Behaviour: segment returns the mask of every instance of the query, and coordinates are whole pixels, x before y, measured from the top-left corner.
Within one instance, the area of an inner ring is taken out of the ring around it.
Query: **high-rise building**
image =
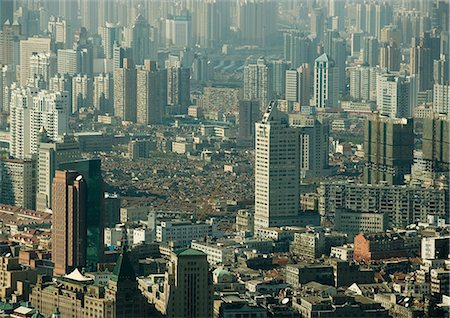
[[[26,85],[30,75],[29,73],[30,59],[33,53],[51,53],[51,38],[43,38],[33,37],[28,39],[20,41],[20,81],[21,85]]]
[[[93,87],[93,101],[92,103],[95,109],[102,113],[113,113],[113,109],[114,105],[113,100],[114,93],[113,92],[114,84],[112,76],[108,73],[102,73],[94,76]]]
[[[392,74],[379,74],[377,78],[377,106],[381,115],[396,118],[408,118],[412,117],[412,100],[411,102],[412,86],[411,79],[407,79],[406,77]]]
[[[255,228],[261,228],[294,224],[294,220],[298,215],[299,211],[300,157],[298,129],[289,126],[288,119],[288,115],[279,111],[276,102],[271,102],[263,116],[261,122],[255,123]]]
[[[64,19],[60,17],[51,16],[48,20],[47,29],[51,35],[52,39],[57,47],[62,48],[68,48],[72,47],[72,41],[73,37],[71,25]]]
[[[325,20],[325,14],[323,8],[314,8],[311,13],[310,18],[310,30],[311,34],[315,35],[318,39],[322,39],[324,30]]]
[[[82,175],[77,171],[61,170],[56,170],[53,182],[52,213],[52,258],[54,265],[54,275],[62,276],[69,273],[76,268],[83,268],[86,264],[87,240],[87,194],[86,181]]]
[[[364,64],[368,64],[369,66],[374,67],[378,65],[379,63],[379,44],[378,40],[374,37],[366,37],[364,38],[363,49],[363,53],[362,60]]]
[[[180,47],[192,47],[192,23],[191,16],[187,15],[182,16],[171,16],[166,19],[165,24],[165,39],[167,47],[173,46]]]
[[[450,84],[450,67],[449,62],[447,57],[446,59],[446,55],[442,54],[440,59],[438,60],[434,60],[433,65],[433,80],[435,84]]]
[[[255,127],[255,123],[260,120],[261,115],[259,101],[257,100],[241,100],[239,103],[239,125],[238,140],[240,144],[249,145],[253,144],[254,138]]]
[[[207,260],[207,256],[204,252],[190,248],[184,248],[172,252],[168,269],[165,275],[164,286],[164,295],[167,300],[162,306],[155,305],[162,309],[162,314],[172,318],[181,317],[213,317],[213,299],[212,276],[209,270],[209,265]],[[162,297],[159,302],[163,299]]]
[[[296,68],[300,67],[303,63],[310,63],[311,56],[313,56],[312,49],[313,46],[310,38],[301,33],[290,32],[284,34],[284,59],[290,63],[292,68]]]
[[[167,72],[165,69],[161,70],[157,69],[156,62],[154,61],[145,60],[143,66],[137,70],[137,123],[145,125],[158,124],[162,122],[162,119],[165,113],[165,107],[167,103],[167,91],[166,93],[167,85]]]
[[[273,95],[272,73],[269,67],[264,58],[259,58],[255,64],[249,64],[245,66],[244,71],[244,99],[249,100],[259,100],[261,109],[267,106]]]
[[[396,185],[403,184],[405,175],[411,173],[411,167],[413,163],[414,138],[413,123],[413,119],[399,118],[392,118],[380,117],[377,115],[367,119],[365,128],[364,147],[366,161],[364,169],[364,182],[368,184],[374,184],[385,183],[389,185]]]
[[[401,54],[400,48],[398,48],[395,42],[391,42],[391,43],[381,45],[380,48],[380,52],[379,56],[380,60],[380,68],[385,69],[389,72],[395,72],[400,70]]]
[[[119,25],[111,22],[106,21],[104,26],[98,28],[98,32],[100,35],[102,39],[103,52],[106,59],[113,59],[114,43],[120,43],[121,38],[120,40],[121,35],[120,33],[121,29]]]
[[[69,102],[67,92],[52,92],[28,87],[30,88],[17,88],[12,91],[10,108],[11,118],[11,144],[10,155],[15,158],[21,159],[26,158],[31,158],[32,155],[37,154],[39,138],[39,134],[43,126],[45,128],[49,137],[54,140],[60,135],[65,134],[68,130],[68,108]]]
[[[430,161],[432,172],[449,171],[450,157],[450,120],[448,116],[440,116],[442,117],[429,118],[425,118],[423,124],[423,134],[422,141],[423,159]]]
[[[56,57],[48,53],[32,53],[29,63],[29,73],[30,79],[29,77],[28,84],[30,85],[32,81],[39,81],[42,85],[32,85],[44,89],[48,89],[49,83],[50,78],[53,77],[56,72]]]
[[[8,20],[1,24],[0,23],[0,27],[3,27],[2,31],[0,31],[0,63],[4,65],[9,65],[16,64],[15,56],[18,52],[18,46],[21,29],[19,24],[15,22],[14,24],[12,20]],[[0,3],[3,4],[3,2]]]
[[[448,84],[435,84],[433,87],[433,109],[435,113],[448,115],[450,110],[450,85]]]
[[[72,108],[71,112],[74,113],[78,112],[82,108],[87,108],[92,106],[92,97],[93,87],[92,78],[85,75],[78,74],[72,78]]]
[[[325,176],[329,171],[329,125],[326,121],[315,116],[310,116],[298,114],[289,114],[289,126],[298,128],[300,148],[300,176],[301,180],[308,178],[316,178]]]
[[[273,98],[280,99],[284,98],[285,90],[286,78],[285,73],[289,67],[289,63],[284,60],[280,59],[281,60],[274,60],[270,62],[270,69],[272,81],[272,86]]]
[[[289,110],[294,110],[294,103],[298,103],[299,108],[305,106],[309,106],[310,102],[310,88],[311,82],[310,73],[311,75],[309,64],[302,64],[299,68],[286,71],[286,83],[285,98],[290,105],[288,105]],[[299,109],[295,109],[298,111]]]
[[[172,114],[183,114],[187,113],[187,109],[190,104],[190,69],[182,66],[180,61],[178,57],[173,58],[173,60],[170,56],[168,61],[166,61],[167,75],[167,113]]]
[[[114,115],[122,119],[120,120],[127,121],[136,122],[137,113],[136,104],[136,69],[134,64],[132,60],[128,59],[123,59],[123,67],[114,69]]]
[[[59,74],[64,75],[62,74],[67,74],[71,76],[81,73],[81,56],[79,51],[72,49],[61,49],[57,51],[58,57],[57,69]]]
[[[51,208],[52,198],[52,183],[55,172],[59,164],[65,162],[69,162],[81,159],[81,154],[79,144],[74,139],[74,138],[64,134],[59,140],[50,140],[44,127],[43,129],[42,127],[39,138],[39,150],[37,162],[37,177],[36,210],[43,211],[48,208]]]
[[[32,160],[6,159],[2,159],[0,162],[0,203],[15,206],[21,207],[25,209],[35,209],[35,195],[36,191],[35,168],[35,162]]]
[[[143,16],[139,14],[136,19],[132,27],[132,37],[131,46],[133,53],[133,59],[136,64],[141,65],[143,64],[144,60],[150,58],[150,27],[147,21]]]
[[[433,64],[431,52],[431,49],[423,46],[418,46],[410,48],[410,74],[418,76],[419,84],[419,90],[421,91],[428,90],[432,89],[433,81]]]
[[[58,169],[63,170],[73,170],[81,174],[86,182],[86,203],[87,240],[86,243],[87,247],[86,264],[88,270],[95,270],[98,263],[102,262],[103,257],[104,241],[103,221],[104,219],[104,186],[101,171],[101,159],[90,159],[71,162],[60,163]]]
[[[368,65],[360,65],[349,68],[350,85],[350,97],[355,100],[376,101],[377,93],[377,69],[373,67],[369,67]]]
[[[334,62],[325,54],[323,54],[315,60],[314,69],[314,104],[317,109],[322,111],[329,107],[338,108],[338,96],[339,90],[338,86],[337,73],[334,67]]]
[[[271,44],[276,34],[277,16],[277,2],[272,0],[247,0],[243,1],[240,1],[237,6],[238,23],[241,39],[245,44],[253,44],[261,46],[266,46]]]
[[[9,110],[11,97],[11,84],[14,82],[15,78],[15,72],[12,67],[13,66],[5,65],[0,69],[0,111],[4,113],[9,114]]]
[[[12,0],[5,0],[0,3],[0,27],[2,27],[3,26],[5,22],[9,20],[12,24],[13,19],[14,7],[14,1]]]

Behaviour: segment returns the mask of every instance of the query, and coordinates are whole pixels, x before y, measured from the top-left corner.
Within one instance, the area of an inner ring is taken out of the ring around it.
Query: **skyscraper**
[[[0,27],[4,27],[0,33],[0,63],[6,65],[11,65],[15,62],[14,57],[17,50],[18,49],[15,44],[19,42],[20,29],[20,25],[17,23],[13,23],[12,19],[1,24]],[[4,5],[2,1],[0,5]]]
[[[411,166],[413,162],[414,139],[413,124],[413,119],[380,117],[376,115],[366,120],[364,140],[364,147],[366,163],[364,169],[364,182],[368,184],[377,184],[384,182],[390,185],[396,185],[403,184],[405,175],[411,173]]]
[[[143,66],[137,70],[137,123],[145,125],[161,123],[165,110],[167,94],[166,90],[167,88],[167,70],[158,70],[154,61],[145,60]]]
[[[74,113],[78,112],[82,108],[87,108],[92,106],[92,99],[93,87],[92,78],[85,75],[78,74],[72,78],[72,108],[71,112]]]
[[[56,57],[48,53],[32,53],[29,63],[29,75],[30,77],[28,83],[33,80],[37,80],[41,81],[42,85],[34,85],[37,87],[48,89],[49,83],[50,78],[53,77],[56,72]]]
[[[137,111],[136,106],[136,69],[134,64],[132,60],[128,59],[123,59],[123,67],[114,69],[114,115],[120,117],[122,121],[127,121],[136,122]]]
[[[81,174],[86,182],[86,206],[87,238],[86,242],[87,248],[86,261],[86,265],[89,270],[95,270],[98,263],[102,261],[103,257],[104,241],[103,221],[104,219],[104,186],[101,171],[101,159],[91,159],[89,160],[84,160],[60,163],[58,169],[63,170],[73,170]]]
[[[120,26],[117,24],[109,22],[106,21],[104,26],[98,28],[98,32],[102,38],[103,51],[106,59],[112,59],[113,57],[114,43],[120,41]]]
[[[11,116],[11,144],[10,155],[17,159],[30,158],[38,152],[39,134],[43,126],[45,128],[49,137],[54,140],[60,135],[66,133],[68,129],[68,108],[69,102],[67,92],[53,92],[31,88],[17,88],[12,91],[10,108]]]
[[[309,106],[310,102],[310,87],[311,83],[310,74],[310,69],[309,64],[302,64],[299,68],[286,71],[286,84],[285,99],[287,99],[289,111],[294,109],[294,103],[298,103],[299,109],[303,106]]]
[[[283,98],[285,93],[285,88],[286,80],[285,73],[289,66],[287,62],[285,60],[279,59],[281,60],[275,60],[271,61],[270,66],[271,75],[272,81],[272,89],[274,98]]]
[[[86,264],[87,230],[86,232],[87,220],[87,196],[86,181],[78,171],[57,170],[53,179],[52,216],[52,259],[54,263],[54,275],[62,276],[70,272],[74,269],[84,267]]]
[[[81,73],[81,55],[79,51],[72,49],[61,49],[57,51],[58,55],[58,61],[57,65],[58,73],[62,75],[67,74],[71,76]]]
[[[187,108],[190,104],[190,69],[182,66],[179,57],[169,57],[169,60],[166,61],[167,75],[167,113],[172,114],[183,114],[187,113]]]
[[[377,69],[373,67],[366,65],[357,65],[349,68],[350,86],[350,97],[356,100],[375,101],[377,96]]]
[[[238,142],[245,145],[249,145],[253,144],[254,138],[255,127],[255,123],[260,120],[261,115],[259,101],[255,100],[241,100],[239,103],[239,123]]]
[[[314,101],[316,109],[323,111],[327,108],[334,107],[334,108],[338,107],[338,86],[337,73],[334,68],[334,61],[330,60],[326,54],[323,54],[315,60],[314,69]]]
[[[377,107],[381,115],[396,118],[408,118],[412,117],[411,88],[411,84],[410,80],[403,76],[399,76],[392,74],[379,74],[377,78]]]
[[[400,50],[395,43],[396,42],[390,42],[392,43],[385,44],[380,47],[380,52],[379,56],[380,60],[380,68],[385,69],[389,72],[399,71],[400,69],[401,56],[401,52]]]
[[[425,118],[423,128],[423,141],[422,145],[423,155],[423,159],[427,160],[430,163],[432,172],[437,172],[446,171],[448,174],[450,161],[450,120],[448,116],[437,116],[434,118]]]
[[[114,82],[112,76],[108,73],[101,73],[94,77],[93,86],[93,107],[101,113],[113,113],[114,107],[113,99],[114,93],[113,91],[114,87]]]
[[[136,64],[141,65],[143,64],[144,60],[150,58],[150,27],[147,21],[143,16],[139,14],[136,19],[132,27],[132,37],[131,46],[133,53],[133,59]]]
[[[300,157],[299,142],[299,134],[296,128],[289,127],[288,122],[288,115],[279,111],[276,102],[271,102],[263,116],[261,122],[256,123],[255,132],[255,229],[276,226],[281,226],[291,224],[295,224],[295,220],[299,212]]]
[[[42,38],[34,37],[26,40],[20,40],[20,81],[21,85],[26,85],[29,78],[29,74],[30,58],[33,53],[51,53],[51,38]]]
[[[245,66],[244,71],[244,99],[249,100],[255,100],[255,99],[260,101],[260,107],[263,108],[267,106],[269,101],[272,97],[273,93],[272,78],[272,74],[267,63],[264,58],[259,58],[255,64],[249,64]]]
[[[49,140],[46,129],[42,127],[39,137],[39,150],[37,158],[37,178],[36,209],[39,211],[43,211],[48,208],[51,208],[52,198],[52,183],[55,172],[59,164],[65,162],[69,162],[81,159],[81,154],[79,144],[74,139],[74,138],[67,135],[61,136],[61,138],[57,140]]]
[[[241,39],[244,43],[262,46],[267,46],[272,42],[276,32],[277,18],[277,2],[272,0],[245,0],[239,2],[237,7],[238,23]]]
[[[433,64],[431,52],[431,49],[420,45],[415,47],[410,48],[410,74],[418,76],[419,82],[419,90],[422,91],[432,89],[433,81],[432,83],[433,75]]]

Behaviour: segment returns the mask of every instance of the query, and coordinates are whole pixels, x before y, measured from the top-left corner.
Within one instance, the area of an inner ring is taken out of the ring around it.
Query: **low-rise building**
[[[199,241],[192,241],[191,248],[199,250],[203,252],[207,255],[207,260],[211,265],[222,264],[232,264],[234,261],[234,249],[221,243],[212,244],[207,242]]]
[[[295,288],[299,287],[304,284],[314,281],[325,285],[334,286],[334,280],[333,267],[328,265],[306,264],[297,264],[293,265],[286,265],[286,282]]]
[[[352,261],[354,252],[353,244],[348,244],[341,246],[331,247],[330,258],[334,258],[346,261]]]
[[[358,262],[363,262],[367,263],[372,261],[394,257],[401,257],[405,256],[404,243],[403,238],[396,234],[377,233],[375,234],[367,234],[359,233],[354,239],[354,260]]]
[[[29,268],[24,267],[23,268],[19,262],[19,257],[14,257],[9,253],[4,256],[0,256],[0,299],[8,299],[13,294],[27,298],[30,287],[30,284],[36,284],[37,272]]]
[[[156,241],[163,243],[170,243],[174,247],[180,247],[189,246],[193,240],[198,239],[202,239],[208,237],[214,237],[213,232],[214,224],[210,224],[197,222],[198,223],[193,223],[189,221],[164,221],[159,225],[157,225],[156,230]]]
[[[387,214],[383,213],[362,212],[358,211],[354,211],[342,209],[337,209],[335,213],[335,219],[334,230],[346,233],[355,235],[361,232],[368,233],[372,233],[383,232],[387,230],[388,223],[388,219]]]

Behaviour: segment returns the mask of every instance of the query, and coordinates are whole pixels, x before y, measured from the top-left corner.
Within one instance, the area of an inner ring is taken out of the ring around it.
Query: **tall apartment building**
[[[35,208],[36,183],[35,174],[35,162],[31,160],[9,159],[2,159],[0,162],[0,203],[34,210]]]
[[[350,86],[350,97],[355,100],[372,101],[376,101],[377,95],[377,74],[378,70],[376,68],[365,65],[360,65],[349,68]]]
[[[241,100],[239,103],[239,124],[238,139],[241,143],[248,144],[252,144],[254,140],[255,124],[260,119],[261,115],[260,109],[260,105],[258,100]]]
[[[279,226],[291,224],[298,215],[299,211],[299,200],[300,166],[299,134],[296,128],[289,127],[288,119],[288,115],[279,111],[276,102],[271,102],[263,116],[261,122],[256,123],[255,132],[255,229],[265,227]]]
[[[114,84],[112,76],[108,73],[102,73],[94,76],[93,83],[93,99],[92,104],[95,109],[101,113],[113,113],[114,102],[113,101],[114,94],[113,90],[114,88]]]
[[[93,87],[92,78],[85,75],[78,74],[72,78],[72,113],[76,113],[82,108],[87,108],[92,106],[92,97]]]
[[[26,85],[28,80],[30,77],[29,70],[30,64],[30,58],[33,53],[51,53],[51,38],[43,38],[33,37],[25,40],[20,40],[20,84],[24,86]]]
[[[296,69],[287,70],[285,73],[286,80],[285,89],[285,98],[290,105],[288,105],[289,110],[299,110],[303,106],[309,106],[310,102],[310,90],[311,80],[309,64],[305,63]],[[294,106],[294,103],[297,103],[297,107]]]
[[[56,72],[56,57],[49,53],[35,53],[33,52],[30,58],[29,65],[29,79],[28,83],[29,85],[35,82],[33,86],[41,88],[48,89],[49,81],[51,77],[53,77]]]
[[[410,80],[403,76],[399,76],[392,74],[379,74],[377,78],[377,107],[381,115],[396,118],[408,118],[412,117],[413,102],[412,99],[412,84]]]
[[[448,84],[434,84],[433,89],[433,110],[435,113],[447,115],[450,114],[450,85]]]
[[[333,216],[337,209],[347,209],[353,211],[387,214],[388,218],[388,227],[393,227],[404,228],[408,225],[417,221],[426,222],[429,215],[433,215],[448,218],[450,209],[449,202],[448,190],[444,189],[431,187],[425,188],[417,186],[389,185],[382,184],[378,185],[372,185],[351,183],[346,182],[322,182],[318,190],[319,198],[319,210],[322,216],[328,217]]]
[[[366,161],[364,169],[364,182],[368,184],[376,184],[385,182],[390,185],[396,185],[403,184],[405,175],[410,173],[413,162],[414,138],[413,123],[412,119],[401,118],[397,119],[380,117],[377,115],[367,119],[365,128],[364,143],[364,148]]]
[[[284,34],[284,59],[290,63],[292,68],[295,69],[306,63],[310,63],[311,55],[312,57],[312,48],[313,46],[310,38],[301,33],[291,32]]]
[[[10,155],[15,158],[21,159],[28,158],[37,153],[40,132],[42,127],[44,127],[49,137],[54,140],[59,136],[67,132],[68,128],[68,108],[69,102],[67,92],[52,92],[29,87],[27,88],[18,88],[13,90],[11,96],[10,112],[11,132],[11,146]]]
[[[432,172],[449,171],[450,157],[450,121],[449,116],[445,117],[425,118],[423,124],[422,148],[423,152],[423,159],[427,160],[431,165]]]
[[[114,115],[120,118],[124,121],[136,122],[137,117],[136,102],[136,69],[132,60],[125,58],[123,61],[123,67],[117,68],[114,69]]]
[[[299,137],[300,159],[300,177],[302,181],[305,178],[315,178],[325,176],[329,170],[329,124],[325,121],[314,116],[308,116],[296,114],[291,114],[289,117],[289,122],[290,126],[298,128]]]
[[[419,82],[419,90],[422,91],[432,89],[433,81],[433,64],[431,48],[426,47],[422,46],[416,46],[411,48],[410,49],[410,74],[418,76]]]
[[[54,263],[54,275],[62,276],[69,273],[74,269],[86,266],[87,242],[87,196],[86,181],[80,173],[76,171],[62,170],[57,170],[53,181],[52,212],[53,210],[52,221],[52,259]]]
[[[401,51],[399,47],[398,47],[396,43],[391,41],[390,43],[384,44],[380,47],[380,56],[379,54],[380,62],[380,68],[385,69],[389,72],[395,72],[400,70],[401,56]]]
[[[167,107],[166,112],[169,114],[183,114],[187,113],[187,109],[190,105],[190,69],[182,66],[180,61],[178,57],[171,59],[170,56],[168,61],[166,61],[167,75]]]
[[[52,182],[57,168],[60,163],[73,161],[81,159],[81,154],[79,144],[75,141],[73,137],[66,135],[57,140],[50,140],[45,129],[42,129],[40,135],[37,165],[37,177],[36,210],[43,211],[48,208],[51,208],[52,198]]]
[[[18,50],[16,45],[19,41],[19,37],[21,30],[21,26],[17,23],[13,23],[12,19],[1,23],[2,30],[0,32],[0,63],[4,65],[13,65],[15,58],[15,52]]]
[[[244,71],[244,96],[243,96],[245,100],[259,100],[261,109],[263,110],[267,107],[268,103],[272,98],[273,93],[272,86],[273,88],[272,79],[272,73],[269,68],[269,66],[263,58],[259,58],[255,64],[249,64],[245,66]]]
[[[150,26],[146,19],[140,14],[138,14],[131,29],[132,33],[131,47],[132,49],[134,62],[139,65],[142,65],[145,59],[150,59]]]
[[[337,73],[334,69],[334,62],[325,54],[323,54],[317,58],[314,63],[314,104],[317,109],[322,111],[328,108],[332,107],[336,108],[338,105],[338,97],[339,91],[338,84]]]
[[[58,56],[58,60],[57,67],[58,73],[62,75],[67,74],[71,76],[75,76],[77,74],[81,73],[81,55],[78,50],[70,49],[59,49],[57,52]]]
[[[192,20],[191,16],[187,15],[183,15],[181,16],[169,16],[165,21],[165,33],[164,37],[166,42],[166,46],[169,47],[173,46],[178,47],[192,47]]]
[[[240,33],[241,40],[245,43],[263,46],[269,45],[272,41],[276,33],[277,17],[277,7],[275,1],[255,0],[257,1],[241,1],[237,6],[237,12],[238,26]]]
[[[98,32],[102,38],[102,42],[104,55],[106,59],[112,59],[113,57],[114,42],[120,42],[120,26],[117,24],[105,21],[105,25],[102,27],[98,27]]]
[[[167,103],[167,71],[157,69],[155,61],[145,60],[143,66],[137,70],[137,123],[145,125],[155,124],[159,124],[161,123],[165,113],[165,107]]]

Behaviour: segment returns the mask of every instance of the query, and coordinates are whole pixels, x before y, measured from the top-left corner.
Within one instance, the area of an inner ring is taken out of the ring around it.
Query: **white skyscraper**
[[[323,54],[315,60],[314,67],[314,97],[315,107],[319,110],[323,110],[330,107],[337,108],[338,106],[338,94],[339,90],[338,83],[338,73],[334,69],[334,62],[325,54]]]
[[[44,127],[50,139],[55,140],[58,136],[68,132],[68,114],[69,100],[67,92],[52,92],[35,88],[29,87],[27,88],[15,88],[12,92],[10,108],[11,116],[11,146],[10,155],[16,159],[30,158],[37,153],[38,148],[39,134],[42,127]]]
[[[28,81],[29,84],[34,81],[39,81],[42,85],[33,85],[42,88],[48,88],[50,78],[56,73],[56,57],[48,53],[32,53],[29,63],[29,75],[30,77]]]
[[[29,73],[30,59],[33,53],[47,53],[51,52],[51,38],[40,38],[34,37],[26,40],[20,40],[20,81],[21,85],[26,85],[29,78]]]
[[[449,114],[450,106],[450,85],[446,84],[435,84],[433,88],[433,109],[436,113],[443,114]]]
[[[92,106],[92,96],[93,88],[92,79],[86,75],[82,75],[78,74],[78,75],[72,78],[72,113],[78,112],[80,108],[86,108]]]
[[[380,74],[377,78],[377,108],[381,115],[396,118],[408,118],[412,117],[411,92],[411,81],[405,77],[398,76],[393,74]]]
[[[276,226],[291,225],[295,224],[299,214],[299,187],[300,165],[299,134],[297,129],[289,126],[288,119],[288,115],[279,111],[276,102],[271,102],[269,106],[264,114],[261,122],[256,123],[255,128],[255,136],[256,140],[255,151],[255,229],[260,228]]]
[[[113,92],[114,84],[112,76],[108,73],[104,74],[100,74],[94,77],[93,88],[93,107],[103,113],[113,113]]]
[[[310,70],[308,64],[302,64],[299,68],[292,70],[286,70],[286,78],[285,97],[289,104],[298,103],[298,106],[309,106],[310,100]],[[289,105],[290,110],[293,108]]]
[[[269,101],[272,97],[272,85],[271,72],[269,71],[269,67],[263,57],[258,59],[256,64],[250,64],[244,67],[244,100],[259,100],[260,104],[263,109],[267,106]]]
[[[372,101],[376,101],[376,89],[377,81],[376,83],[377,73],[377,69],[373,67],[365,66],[357,66],[349,68],[350,82],[350,98],[357,100]]]

